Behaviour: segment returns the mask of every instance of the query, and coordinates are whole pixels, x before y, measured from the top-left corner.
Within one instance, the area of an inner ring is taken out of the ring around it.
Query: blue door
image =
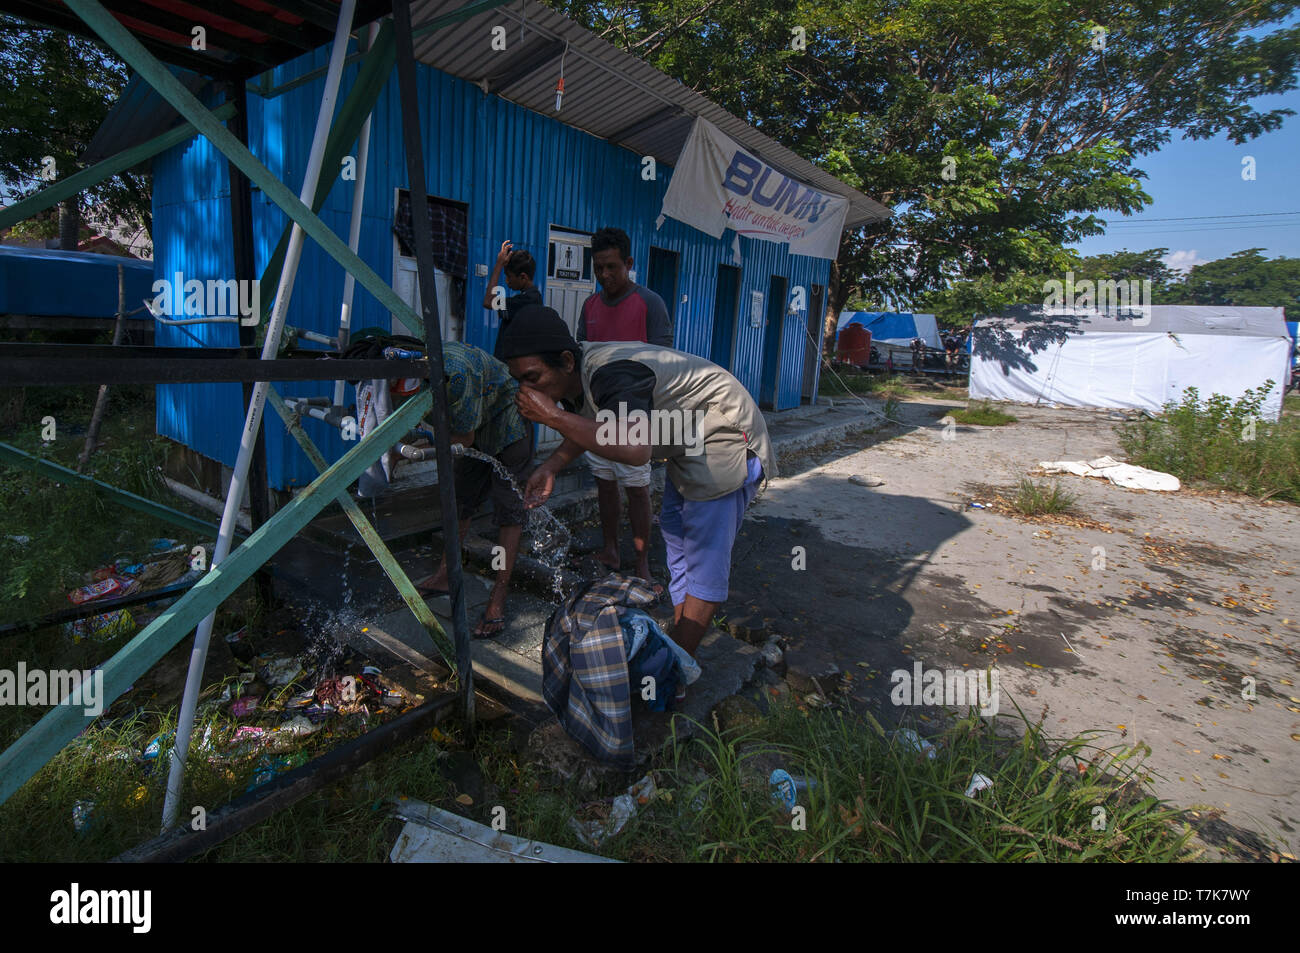
[[[675,331],[677,322],[676,317],[679,253],[651,246],[650,251],[646,286],[660,296],[665,304],[669,320]]]
[[[780,364],[781,348],[787,304],[786,290],[787,280],[780,276],[772,276],[769,285],[763,347],[763,368],[760,392],[760,406],[773,407],[775,403]]]
[[[713,333],[709,357],[712,362],[728,370],[732,369],[732,363],[741,276],[741,270],[737,267],[726,265],[718,265],[713,322]]]

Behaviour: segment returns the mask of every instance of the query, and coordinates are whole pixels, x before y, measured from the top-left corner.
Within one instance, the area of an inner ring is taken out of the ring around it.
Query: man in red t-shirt
[[[629,272],[633,265],[630,238],[622,229],[606,227],[593,234],[591,246],[594,274],[602,289],[588,297],[582,307],[576,334],[577,342],[638,341],[671,348],[674,342],[671,324],[663,299],[654,292],[630,280]],[[662,592],[662,586],[654,582],[649,571],[648,554],[651,519],[650,490],[650,463],[636,466],[610,461],[587,451],[586,458],[596,480],[604,546],[597,559],[615,571],[621,567],[618,542],[621,511],[619,489],[623,488],[626,494],[636,556],[636,575],[652,583],[657,594]]]

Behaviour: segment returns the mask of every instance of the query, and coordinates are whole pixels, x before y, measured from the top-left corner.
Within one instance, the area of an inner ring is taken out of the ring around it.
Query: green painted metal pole
[[[217,120],[206,107],[96,0],[66,0],[66,5],[79,16],[168,102],[234,164],[336,261],[356,276],[358,282],[400,321],[413,329],[423,326],[411,307],[401,300],[392,288],[362,260],[302,202]]]
[[[455,647],[415,586],[410,580],[375,528],[367,519],[350,493],[344,492],[336,498],[354,527],[422,626],[427,630],[437,649],[451,670],[456,670]],[[324,472],[328,467],[326,460],[273,387],[268,394],[268,400],[283,420],[287,429],[319,472]]]
[[[195,586],[128,643],[102,667],[102,692],[97,699],[105,709],[223,602],[358,477],[372,463],[395,443],[432,407],[432,396],[426,391],[409,400],[253,534],[217,566],[213,567]],[[82,706],[58,705],[0,755],[0,803],[4,802],[97,716],[85,714]]]
[[[217,526],[148,499],[110,485],[52,462],[26,453],[8,444],[0,443],[0,460],[31,471],[62,483],[79,483],[89,484],[118,503],[183,528],[215,538],[218,531]]]
[[[98,183],[195,136],[199,130],[187,122],[144,143],[130,148],[76,173],[0,211],[0,230],[13,226]],[[221,122],[236,115],[234,103],[226,103],[214,110],[211,115]]]

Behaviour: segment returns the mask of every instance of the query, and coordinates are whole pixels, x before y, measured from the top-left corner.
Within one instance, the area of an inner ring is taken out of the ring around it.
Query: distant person
[[[633,263],[630,238],[624,230],[607,226],[594,233],[591,246],[594,274],[602,289],[586,298],[582,306],[576,334],[577,342],[635,341],[671,348],[675,341],[664,301],[653,291],[630,280]],[[651,578],[648,562],[651,521],[650,486],[651,466],[620,463],[589,452],[584,455],[596,480],[603,545],[597,559],[613,571],[622,567],[619,550],[620,508],[620,487],[626,494],[636,560],[636,575],[650,583],[657,595],[664,589]]]
[[[912,363],[914,371],[921,372],[924,367],[925,343],[920,337],[916,337],[911,343]]]
[[[957,369],[959,362],[959,351],[961,343],[957,332],[953,330],[948,330],[943,339],[945,354],[945,363],[947,371],[950,375]]]
[[[535,270],[535,260],[527,250],[514,248],[511,240],[504,240],[498,255],[483,300],[483,307],[488,310],[495,310],[500,320],[495,357],[500,358],[499,350],[501,335],[520,308],[529,305],[540,305],[544,302],[534,282]],[[505,274],[506,286],[517,293],[505,298],[504,308],[494,309],[496,288],[503,269]]]

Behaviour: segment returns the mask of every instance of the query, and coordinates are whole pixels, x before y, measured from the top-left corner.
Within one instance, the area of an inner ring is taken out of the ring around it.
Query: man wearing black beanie
[[[660,523],[666,544],[675,621],[673,640],[694,656],[716,610],[727,597],[731,550],[745,510],[763,481],[776,475],[774,455],[764,419],[752,397],[730,372],[702,358],[670,348],[635,342],[576,342],[562,318],[551,308],[532,306],[521,309],[502,337],[499,353],[520,385],[515,402],[522,417],[557,430],[566,439],[536,470],[525,487],[527,505],[536,507],[552,494],[556,474],[585,451],[628,465],[642,465],[654,458],[667,459],[667,477]]]

